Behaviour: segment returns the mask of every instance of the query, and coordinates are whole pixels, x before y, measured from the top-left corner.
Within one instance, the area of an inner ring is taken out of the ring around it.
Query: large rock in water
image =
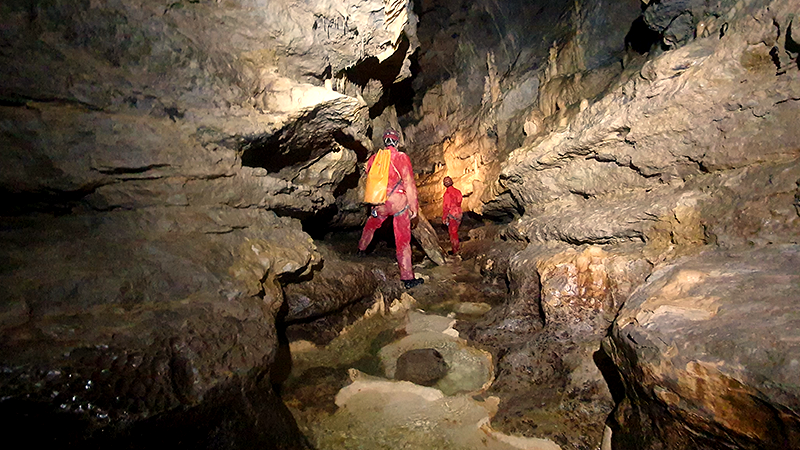
[[[615,449],[795,449],[800,447],[800,317],[798,311],[800,292],[800,247],[796,245],[776,246],[747,251],[709,251],[695,257],[688,257],[660,268],[626,302],[604,347],[619,368],[624,389],[613,418],[613,443]]]
[[[395,374],[395,379],[409,381],[424,386],[432,386],[447,374],[447,364],[443,357],[436,349],[430,348],[408,350],[398,358]]]

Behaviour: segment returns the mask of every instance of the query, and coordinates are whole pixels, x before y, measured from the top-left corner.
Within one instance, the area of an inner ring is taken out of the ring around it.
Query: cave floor
[[[426,283],[406,291],[388,290],[340,312],[336,317],[287,327],[291,369],[277,388],[302,430],[316,449],[459,449],[463,448],[516,449],[557,449],[575,439],[564,439],[565,434],[584,433],[585,417],[564,418],[561,401],[563,385],[538,385],[534,395],[510,395],[492,391],[498,356],[508,349],[504,343],[469,342],[453,328],[454,323],[479,323],[490,309],[503,305],[508,296],[508,288],[503,280],[485,280],[474,258],[449,257],[446,266],[436,266],[415,247],[415,273],[425,279]],[[410,348],[435,348],[444,354],[451,374],[464,370],[455,385],[441,382],[433,387],[418,386],[406,381],[392,380],[386,357],[387,349],[398,345]],[[388,278],[397,277],[393,245],[379,240],[365,259],[383,268]],[[354,258],[358,234],[339,236],[335,242],[325,242],[345,259]],[[435,332],[421,337],[411,330],[423,315],[430,321],[444,320],[452,322],[447,329],[425,330]],[[485,355],[488,372],[476,375],[477,354]],[[459,340],[463,357],[443,352]],[[595,449],[600,437],[595,432],[586,438]],[[450,248],[443,232],[440,238],[443,248]],[[327,339],[320,339],[322,329],[328,330]],[[518,387],[531,384],[529,380],[520,380]],[[303,338],[313,335],[317,338],[314,342]],[[501,398],[514,401],[503,406]],[[573,430],[565,430],[574,419]],[[466,242],[467,249],[476,242]],[[569,445],[562,448],[583,448]]]

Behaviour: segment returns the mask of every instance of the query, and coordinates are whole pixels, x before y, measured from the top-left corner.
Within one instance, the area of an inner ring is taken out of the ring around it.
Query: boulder
[[[797,376],[800,356],[800,318],[797,313],[797,300],[800,296],[800,248],[796,245],[776,245],[758,249],[716,250],[681,259],[660,268],[628,299],[614,325],[611,336],[604,340],[603,348],[618,368],[608,378],[621,380],[621,391],[616,393],[619,402],[612,417],[613,447],[621,449],[715,449],[720,448],[765,449],[784,449],[800,447],[800,387]]]
[[[286,315],[281,318],[287,323],[316,318],[332,312],[337,311],[350,304],[371,296],[379,286],[382,274],[375,266],[368,264],[348,261],[338,257],[336,252],[326,248],[319,247],[324,259],[320,267],[311,274],[311,279],[289,284],[284,287],[284,296],[286,304]]]
[[[443,356],[435,349],[429,348],[408,350],[397,359],[394,378],[397,380],[410,381],[416,384],[424,386],[432,386],[447,374],[448,368]]]

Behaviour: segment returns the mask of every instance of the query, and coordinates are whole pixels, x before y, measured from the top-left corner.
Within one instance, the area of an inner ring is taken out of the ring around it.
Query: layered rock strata
[[[4,195],[0,278],[5,286],[0,307],[2,417],[15,416],[12,429],[30,439],[32,427],[53,424],[53,434],[35,436],[50,445],[103,446],[122,440],[133,446],[152,447],[165,434],[184,447],[230,447],[305,448],[305,443],[267,383],[277,344],[275,319],[283,300],[282,285],[307,278],[322,258],[298,220],[273,214],[308,217],[333,205],[338,186],[365,159],[371,125],[359,68],[366,62],[382,70],[383,88],[369,92],[381,98],[392,84],[409,76],[408,57],[416,48],[415,19],[407,1],[299,2],[248,1],[216,2],[100,2],[15,2],[0,4],[0,145],[4,149],[0,188]],[[260,422],[259,427],[240,434],[236,426]]]
[[[660,268],[628,299],[603,346],[618,368],[624,391],[623,398],[614,411],[612,441],[616,449],[688,448],[709,449],[713,448],[774,449],[797,448],[800,444],[800,392],[797,377],[799,346],[797,305],[800,283],[800,249],[795,245],[774,245],[742,252],[708,251],[698,256],[682,258]],[[651,433],[639,433],[640,428]]]

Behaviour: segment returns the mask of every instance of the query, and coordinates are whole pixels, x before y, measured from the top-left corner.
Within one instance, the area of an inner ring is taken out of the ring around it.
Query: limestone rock
[[[424,386],[432,386],[447,374],[447,364],[441,354],[435,349],[414,349],[404,353],[397,359],[394,379],[399,380],[410,381],[416,384]]]
[[[416,19],[408,1],[288,2],[281,1],[169,2],[136,1],[127,3],[102,0],[80,3],[57,0],[37,4],[5,3],[0,6],[3,51],[0,57],[0,145],[4,150],[0,188],[8,196],[0,211],[4,217],[1,278],[5,288],[0,305],[3,410],[42,406],[41,417],[75,420],[74,430],[54,431],[53,442],[79,444],[105,433],[113,440],[118,429],[157,415],[167,422],[185,413],[208,425],[192,442],[199,448],[231,443],[202,441],[223,424],[213,422],[220,405],[235,405],[262,422],[253,433],[282,448],[304,448],[303,441],[268,386],[253,386],[270,371],[277,345],[275,319],[282,302],[281,285],[308,278],[321,261],[313,243],[296,219],[280,218],[270,211],[305,218],[333,205],[337,188],[365,157],[360,139],[370,126],[368,107],[364,100],[344,92],[362,63],[380,58],[387,87],[411,75],[407,59],[416,49]],[[261,388],[263,405],[246,407],[242,394]],[[219,439],[235,437],[219,432]]]
[[[324,261],[321,269],[315,270],[310,280],[289,284],[284,287],[284,296],[287,306],[287,315],[282,319],[288,323],[295,321],[314,318],[340,309],[347,305],[372,295],[379,283],[379,277],[373,272],[374,268],[366,264],[355,263],[342,260],[336,256],[335,252],[321,249],[324,256]]]
[[[471,327],[459,327],[470,338],[479,342],[497,357],[497,377],[491,391],[502,399],[495,423],[503,424],[502,430],[510,432],[533,431],[524,418],[531,409],[554,422],[535,424],[537,432],[558,434],[576,446],[600,442],[604,427],[604,419],[613,407],[613,398],[603,374],[598,367],[611,365],[606,361],[599,361],[596,356],[601,341],[607,333],[618,310],[634,289],[644,281],[653,266],[642,257],[641,247],[604,249],[591,246],[576,248],[565,246],[531,244],[512,256],[508,272],[511,294],[506,304],[492,309],[482,321]],[[570,423],[568,432],[563,431],[565,421]],[[583,406],[573,410],[578,402]]]
[[[546,327],[556,329],[561,333],[568,333],[573,336],[584,335],[582,339],[604,335],[633,288],[642,283],[651,270],[651,265],[642,260],[638,252],[628,253],[618,251],[610,253],[597,246],[589,246],[580,251],[570,248],[562,252],[545,256],[538,260],[536,264],[541,282],[541,305]]]
[[[92,439],[88,430],[104,426],[112,438],[122,424],[202,404],[211,411],[230,400],[215,395],[228,388],[249,385],[248,374],[267,371],[277,342],[274,319],[282,300],[278,283],[303,275],[319,257],[311,240],[300,229],[299,222],[263,211],[227,208],[174,207],[62,216],[20,217],[8,220],[1,237],[3,259],[15,261],[14,266],[4,266],[0,276],[5,287],[0,306],[2,320],[0,356],[5,368],[0,383],[6,399],[0,409],[41,403],[41,419],[72,417],[76,425],[69,431],[55,432],[52,439]]]
[[[340,407],[336,413],[312,425],[318,448],[330,448],[336,445],[334,439],[343,434],[347,436],[348,442],[364,447],[379,446],[385,448],[396,448],[404,446],[432,449],[471,449],[483,447],[489,450],[560,450],[560,446],[548,439],[524,437],[505,434],[496,430],[491,426],[490,421],[497,409],[498,398],[490,397],[484,401],[478,400],[469,395],[444,396],[436,389],[420,386],[407,382],[389,381],[356,373],[353,383],[343,388],[336,396],[336,402]]]
[[[717,448],[721,445],[742,448],[793,448],[800,445],[800,421],[795,413],[800,395],[797,384],[798,338],[799,325],[796,312],[799,285],[800,249],[795,245],[775,246],[758,249],[731,251],[709,251],[697,256],[683,258],[659,269],[628,299],[603,347],[618,367],[624,389],[613,419],[613,441],[615,447],[644,449]],[[638,433],[637,429],[648,429],[651,433]]]
[[[520,233],[533,241],[564,241],[572,244],[659,241],[666,228],[676,231],[674,241],[660,245],[657,254],[648,256],[656,261],[714,241],[736,246],[747,240],[760,243],[797,241],[793,229],[796,214],[786,207],[785,197],[793,195],[795,186],[790,174],[797,167],[796,128],[790,124],[797,112],[798,71],[790,71],[776,76],[776,65],[763,56],[770,51],[770,46],[747,44],[772,35],[763,20],[785,23],[791,8],[788,2],[778,1],[750,16],[736,14],[738,32],[729,32],[724,39],[699,39],[648,60],[636,76],[627,75],[608,94],[576,114],[573,120],[512,153],[501,169],[499,187],[490,190],[498,199],[493,203],[488,199],[484,208],[508,208],[508,197],[499,197],[507,191],[527,213],[517,224]],[[722,203],[740,211],[736,219],[723,211]],[[769,186],[770,194],[762,195],[756,186]],[[760,202],[770,203],[770,207],[758,208]],[[765,93],[765,83],[772,87]]]
[[[719,18],[737,4],[732,0],[711,4],[702,1],[690,0],[672,0],[670,1],[654,2],[648,5],[643,14],[644,22],[650,27],[664,36],[664,44],[674,47],[683,45],[697,37],[706,37],[710,34],[718,31],[714,26]]]

